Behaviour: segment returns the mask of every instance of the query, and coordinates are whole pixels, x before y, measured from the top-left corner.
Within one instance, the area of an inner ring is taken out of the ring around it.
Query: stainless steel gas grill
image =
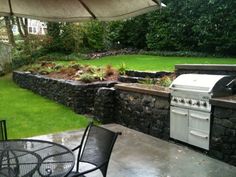
[[[170,87],[171,91],[171,99],[170,122],[170,137],[190,144],[196,146],[209,150],[209,142],[210,130],[211,114],[212,108],[209,102],[210,98],[214,97],[232,95],[232,84],[233,78],[232,76],[222,75],[195,74],[183,74],[176,78],[173,82]]]

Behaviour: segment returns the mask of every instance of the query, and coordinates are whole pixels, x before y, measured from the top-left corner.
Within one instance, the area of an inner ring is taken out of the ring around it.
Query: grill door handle
[[[178,114],[183,116],[187,116],[188,114],[187,113],[183,113],[178,111],[172,110],[173,113]]]
[[[193,118],[204,120],[209,121],[209,119],[210,118],[206,117],[199,116],[195,114],[191,114],[189,115]]]
[[[203,135],[195,131],[190,131],[190,135],[191,134],[198,137],[205,139],[208,139],[208,136],[207,135]]]

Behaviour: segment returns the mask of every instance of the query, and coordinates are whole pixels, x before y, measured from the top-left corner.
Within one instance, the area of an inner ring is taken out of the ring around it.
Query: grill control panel
[[[196,110],[202,110],[200,111],[210,112],[211,110],[211,106],[209,102],[210,101],[202,100],[194,99],[190,98],[186,98],[180,97],[172,96],[171,103],[171,105],[176,106],[182,107],[189,108]]]

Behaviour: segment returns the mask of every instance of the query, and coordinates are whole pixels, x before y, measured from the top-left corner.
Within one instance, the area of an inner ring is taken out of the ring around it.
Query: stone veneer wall
[[[169,110],[170,106],[169,97],[169,93],[163,94],[159,94],[161,95],[156,94],[158,91],[153,92],[153,94],[149,92],[138,90],[136,88],[131,91],[125,87],[119,85],[119,84],[115,86],[116,90],[116,103],[114,115],[115,115],[116,122],[128,127],[151,135],[163,139],[169,139],[170,129],[170,115],[169,117],[170,112]]]
[[[213,118],[211,133],[210,148],[209,154],[214,157],[223,161],[227,162],[236,166],[236,109],[229,108],[217,106],[214,107]]]
[[[112,88],[100,87],[97,92],[95,97],[94,108],[94,116],[98,119],[103,123],[112,123],[116,120],[114,120],[115,112],[115,90],[116,89]]]
[[[87,84],[75,81],[67,81],[60,79],[54,79],[44,76],[37,75],[33,75],[29,73],[19,72],[13,72],[13,78],[14,82],[20,86],[20,87],[28,89],[34,92],[53,100],[57,102],[72,108],[76,113],[92,113],[94,109],[94,101],[97,90],[101,87],[112,87],[117,82],[98,82]]]

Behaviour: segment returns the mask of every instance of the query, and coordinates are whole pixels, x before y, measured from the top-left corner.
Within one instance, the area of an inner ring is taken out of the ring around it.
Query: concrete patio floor
[[[107,177],[236,177],[236,167],[227,164],[190,149],[181,145],[178,145],[164,141],[122,126],[117,124],[109,124],[103,126],[114,131],[119,131],[123,134],[119,136],[113,150],[108,169]],[[55,134],[32,137],[35,139],[40,139],[47,140],[59,143],[71,148],[76,146],[80,141],[83,131],[82,129],[77,131],[71,131]],[[91,176],[100,176],[96,173]]]

